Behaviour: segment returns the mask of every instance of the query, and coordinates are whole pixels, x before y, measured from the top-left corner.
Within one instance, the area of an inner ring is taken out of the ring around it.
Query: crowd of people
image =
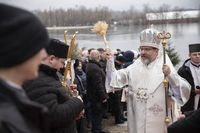
[[[102,126],[103,119],[109,117],[108,112],[114,116],[114,123],[119,126],[127,126],[129,133],[185,133],[187,132],[196,133],[200,132],[200,128],[198,124],[200,121],[200,52],[200,43],[194,43],[189,45],[189,57],[180,68],[176,71],[170,59],[162,50],[161,40],[157,37],[159,32],[154,29],[144,29],[140,34],[140,41],[139,52],[132,50],[123,51],[119,49],[114,50],[101,48],[90,48],[92,49],[82,48],[79,54],[81,58],[75,59],[71,66],[74,73],[74,87],[67,81],[72,79],[63,80],[66,65],[69,46],[60,40],[55,38],[50,38],[46,29],[37,17],[32,13],[23,9],[3,4],[0,4],[0,32],[1,36],[0,41],[1,46],[0,55],[0,132],[5,133],[85,133],[89,132],[94,133],[108,133],[109,131]],[[164,76],[168,82],[167,87],[163,84]],[[166,116],[171,121],[165,122]],[[175,108],[180,106],[180,111]],[[62,84],[66,82],[66,87]],[[166,62],[163,61],[165,57]]]

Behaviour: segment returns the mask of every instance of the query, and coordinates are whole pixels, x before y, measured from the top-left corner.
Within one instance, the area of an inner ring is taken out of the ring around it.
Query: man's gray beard
[[[148,59],[143,59],[143,63],[146,65],[148,65],[152,62]]]

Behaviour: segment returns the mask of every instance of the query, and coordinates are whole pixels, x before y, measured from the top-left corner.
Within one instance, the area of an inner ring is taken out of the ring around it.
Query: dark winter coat
[[[41,65],[39,71],[39,76],[37,79],[27,82],[24,86],[25,89],[27,93],[31,100],[38,102],[45,105],[49,109],[51,121],[51,132],[54,133],[75,133],[76,131],[75,118],[79,115],[83,108],[83,103],[78,98],[74,97],[70,97],[66,90],[62,85],[56,73],[56,70],[51,68],[50,67],[45,65]]]
[[[200,119],[200,110],[199,110],[192,112],[191,114],[184,119],[182,120],[180,120],[174,123],[168,127],[168,133],[200,133],[200,125],[199,127]]]
[[[188,81],[191,86],[191,90],[190,97],[188,101],[185,105],[181,107],[181,110],[183,113],[189,111],[194,110],[194,99],[196,94],[194,90],[195,90],[194,81],[194,79],[193,79],[191,71],[189,67],[189,62],[190,64],[191,59],[187,59],[181,67],[179,68],[178,73],[179,75]]]
[[[30,101],[27,96],[26,96],[24,91],[17,88],[15,88],[9,85],[5,82],[1,80],[0,81],[0,133],[46,133],[48,129],[48,119],[47,108],[37,103]]]
[[[105,71],[104,73],[103,69],[99,63],[95,61],[92,60],[91,59],[87,65],[86,69],[87,81],[87,89],[88,99],[93,102],[95,103],[100,102],[101,102],[106,99],[107,99],[107,96],[105,86]]]
[[[86,80],[86,74],[83,70],[77,69],[75,69],[75,78],[74,82],[77,86],[77,90],[79,91],[79,94],[82,98],[86,96],[87,90],[87,80],[86,82],[87,78]]]

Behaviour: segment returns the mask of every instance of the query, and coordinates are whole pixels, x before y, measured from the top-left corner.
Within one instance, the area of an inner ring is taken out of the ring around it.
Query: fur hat
[[[200,43],[195,43],[197,44],[189,44],[189,51],[190,53],[195,52],[200,52]]]
[[[160,43],[160,40],[157,36],[159,32],[157,30],[153,29],[147,29],[143,30],[140,34],[140,46],[149,46],[159,49],[160,45],[159,47]]]
[[[0,4],[0,35],[0,66],[2,68],[6,68],[15,66],[24,62],[36,54],[40,50],[45,47],[49,44],[49,38],[46,30],[37,17],[33,14],[25,10],[18,8],[10,6],[4,4]]]
[[[65,44],[66,43],[59,41],[61,40],[54,39],[50,39],[50,43],[48,47],[46,47],[46,50],[49,55],[53,55],[60,58],[67,58],[67,55],[69,46]]]

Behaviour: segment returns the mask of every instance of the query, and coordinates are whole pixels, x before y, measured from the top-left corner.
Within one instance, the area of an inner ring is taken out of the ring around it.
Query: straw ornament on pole
[[[67,43],[67,31],[65,29],[64,34],[64,39],[66,45]]]
[[[106,35],[108,27],[108,24],[104,21],[98,21],[93,27],[93,29],[91,29],[93,33],[94,32],[98,34],[103,38],[105,46],[105,48],[109,48],[107,38],[106,40]]]
[[[68,75],[70,78],[70,88],[72,92],[72,94],[74,94],[73,92],[75,87],[74,82],[74,75],[72,69],[73,65],[72,67],[72,57],[74,46],[76,35],[78,33],[77,31],[75,32],[74,33],[72,37],[68,51],[66,56],[67,60],[67,63],[65,68],[64,75],[62,83],[65,88],[67,84],[66,83]],[[66,31],[64,31],[64,39],[66,44],[67,44],[66,35]],[[76,93],[75,95],[77,95]]]

